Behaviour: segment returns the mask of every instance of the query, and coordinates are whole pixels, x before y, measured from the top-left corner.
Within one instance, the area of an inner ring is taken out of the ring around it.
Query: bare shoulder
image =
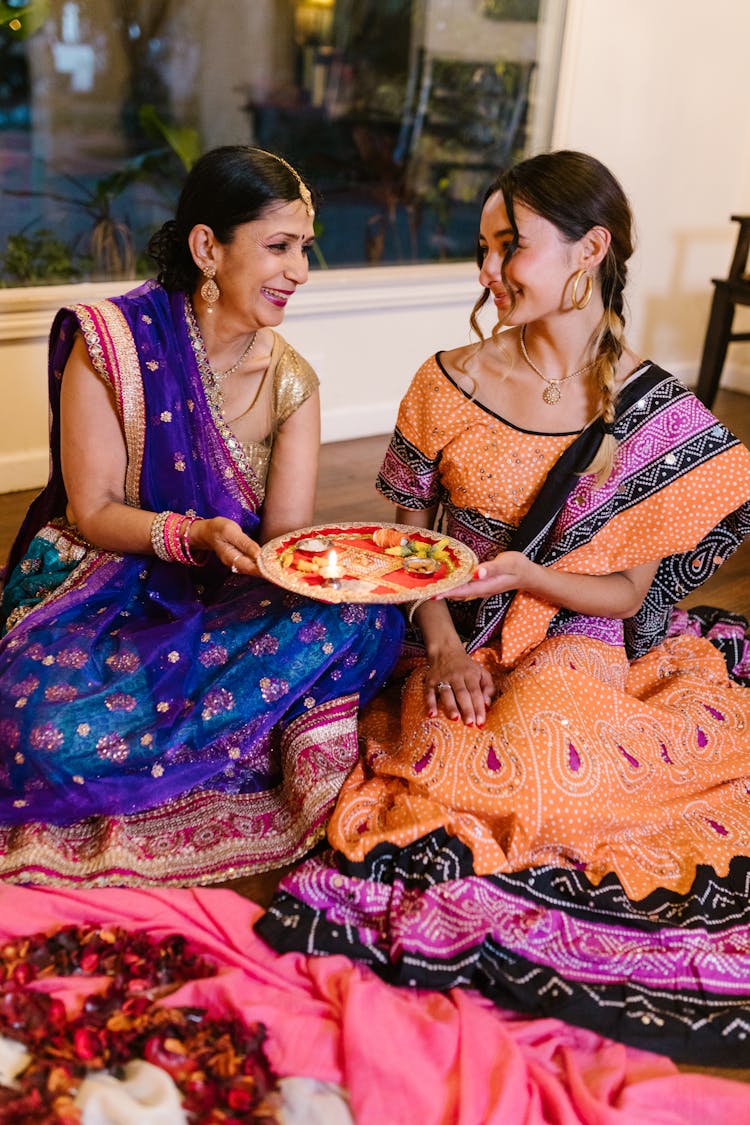
[[[490,341],[484,340],[446,350],[440,353],[440,362],[444,368],[452,377],[456,378],[470,371],[474,372],[479,367],[483,366],[490,358],[492,349]]]
[[[454,375],[459,372],[465,370],[466,364],[470,358],[474,355],[477,349],[477,344],[472,345],[466,345],[444,350],[438,353],[442,365],[449,374]]]
[[[473,343],[442,352],[440,357],[445,370],[455,379],[468,375],[481,381],[483,375],[494,377],[501,373],[505,373],[514,363],[518,352],[517,338],[518,332],[514,327],[503,331],[495,338],[486,338]]]

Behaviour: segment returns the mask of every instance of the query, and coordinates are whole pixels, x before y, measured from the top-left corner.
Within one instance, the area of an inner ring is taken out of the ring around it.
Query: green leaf
[[[80,269],[74,260],[70,247],[63,242],[47,229],[41,229],[29,234],[22,232],[8,236],[4,256],[0,261],[4,276],[13,283],[34,284],[71,280],[80,276]]]
[[[200,155],[201,151],[198,132],[195,128],[189,127],[170,126],[161,118],[154,106],[149,104],[141,107],[139,111],[139,122],[145,131],[162,137],[180,160],[186,170],[189,171]]]

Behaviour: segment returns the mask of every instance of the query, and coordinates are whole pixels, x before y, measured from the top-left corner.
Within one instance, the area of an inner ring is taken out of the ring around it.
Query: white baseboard
[[[0,453],[0,493],[5,493],[33,489],[40,489],[46,484],[49,473],[49,455],[47,449],[34,450],[4,454]]]
[[[750,393],[750,367],[737,364],[733,365],[728,364],[723,371],[720,382],[720,386],[725,389],[746,393]]]
[[[395,424],[398,407],[398,402],[387,402],[358,407],[351,407],[328,409],[323,409],[321,416],[321,440],[323,444],[391,433]]]

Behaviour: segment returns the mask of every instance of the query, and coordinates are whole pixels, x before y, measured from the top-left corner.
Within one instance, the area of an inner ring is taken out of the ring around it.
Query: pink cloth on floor
[[[171,1004],[203,1005],[214,1015],[237,1012],[248,1022],[263,1021],[270,1032],[267,1046],[270,1062],[281,1076],[304,1075],[339,1084],[348,1091],[357,1125],[554,1125],[708,1125],[721,1121],[750,1125],[750,1086],[710,1077],[680,1074],[670,1060],[621,1045],[553,1019],[529,1020],[504,1012],[473,992],[454,990],[446,994],[394,988],[343,957],[309,958],[299,954],[279,956],[263,944],[251,928],[261,909],[231,891],[220,889],[107,889],[77,891],[0,886],[0,938],[6,939],[67,924],[106,923],[147,932],[156,939],[177,931],[222,967],[218,977],[189,983],[169,998]],[[62,993],[76,990],[76,980],[62,981]]]

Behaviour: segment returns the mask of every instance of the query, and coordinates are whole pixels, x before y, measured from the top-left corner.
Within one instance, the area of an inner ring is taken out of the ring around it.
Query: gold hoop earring
[[[218,285],[214,279],[215,275],[215,270],[212,266],[202,270],[206,279],[200,289],[201,296],[206,303],[208,313],[212,313],[214,304],[219,300],[220,292]]]
[[[593,291],[593,280],[590,274],[586,270],[582,268],[576,274],[573,281],[571,295],[571,301],[574,307],[580,310],[585,309],[590,301]],[[584,276],[586,280],[583,294],[579,298],[578,291],[579,284]]]

